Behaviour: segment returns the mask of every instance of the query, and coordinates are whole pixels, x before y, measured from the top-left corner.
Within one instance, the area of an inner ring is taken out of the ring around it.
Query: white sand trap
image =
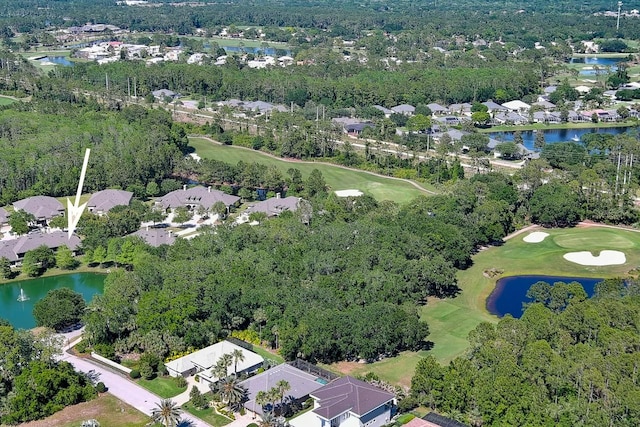
[[[545,232],[536,231],[531,233],[525,237],[523,239],[524,242],[531,243],[539,243],[543,241],[549,234]]]
[[[364,195],[362,194],[364,193],[359,190],[355,189],[349,189],[345,190],[339,190],[335,191],[335,194],[339,197],[356,197]]]
[[[589,266],[597,266],[620,265],[626,263],[626,257],[623,252],[611,250],[604,250],[600,252],[599,256],[593,256],[591,252],[586,251],[566,253],[563,257],[568,261],[582,265]]]

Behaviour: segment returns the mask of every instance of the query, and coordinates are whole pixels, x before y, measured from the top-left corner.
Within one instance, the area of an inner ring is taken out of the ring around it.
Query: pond
[[[607,57],[574,57],[569,60],[569,63],[574,64],[582,64],[594,66],[595,65],[603,67],[610,66],[614,66],[621,62],[628,61],[628,57],[617,57],[613,58]]]
[[[548,129],[533,131],[521,131],[521,133],[525,147],[531,150],[534,150],[534,143],[537,132],[543,132],[544,134],[546,143],[552,143],[574,141],[579,140],[585,135],[589,133],[598,133],[616,135],[622,134],[634,128],[628,127],[611,127],[609,128],[591,128],[569,129]],[[507,132],[493,132],[489,133],[490,137],[499,141],[513,141],[514,135],[513,131]]]
[[[241,52],[257,54],[260,53],[265,55],[276,56],[277,52],[276,48],[270,47],[263,48],[261,47],[245,47],[247,46],[241,48],[237,46],[221,46],[228,52],[234,52],[232,53]],[[286,49],[277,49],[282,50],[285,55],[291,55],[291,51]]]
[[[50,63],[52,63],[58,65],[69,66],[73,66],[74,64],[73,62],[69,60],[69,58],[62,56],[45,56],[47,57],[40,58],[39,61],[43,64],[50,65]]]
[[[530,287],[537,282],[542,281],[546,282],[552,285],[557,282],[563,282],[567,283],[575,281],[582,285],[589,297],[593,296],[595,289],[595,285],[604,279],[598,278],[569,277],[555,276],[528,275],[514,276],[508,277],[498,280],[495,288],[487,299],[486,304],[487,310],[492,314],[502,317],[509,314],[516,318],[520,318],[523,312],[522,307],[523,303],[531,302],[531,299],[527,298],[526,294]]]
[[[35,321],[32,315],[33,305],[44,297],[50,290],[67,287],[83,295],[86,302],[90,301],[94,295],[103,293],[105,276],[107,275],[91,273],[76,273],[72,274],[34,279],[15,282],[0,285],[0,317],[9,321],[14,327],[26,329],[35,327]],[[28,300],[24,301],[18,301],[22,289]]]

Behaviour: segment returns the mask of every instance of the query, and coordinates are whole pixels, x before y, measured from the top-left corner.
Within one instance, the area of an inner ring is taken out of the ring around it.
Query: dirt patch
[[[357,362],[351,362],[343,361],[331,365],[331,370],[339,372],[345,375],[352,375],[356,371],[362,368],[362,364]]]

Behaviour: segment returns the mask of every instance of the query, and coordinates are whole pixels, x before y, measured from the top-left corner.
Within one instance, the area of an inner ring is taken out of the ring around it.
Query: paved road
[[[66,352],[69,345],[66,345],[61,360],[64,360],[72,364],[76,370],[87,373],[93,371],[99,374],[99,381],[102,381],[107,387],[109,393],[140,411],[150,416],[153,409],[161,399],[161,398],[136,384],[125,377],[87,359],[75,356]],[[190,415],[184,415],[183,419],[189,419],[194,427],[210,427],[210,425],[201,420]],[[70,339],[66,335],[65,338]]]

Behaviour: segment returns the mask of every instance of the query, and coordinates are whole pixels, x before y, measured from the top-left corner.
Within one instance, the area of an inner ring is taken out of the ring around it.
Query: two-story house
[[[310,393],[310,397],[314,400],[314,409],[290,420],[290,426],[295,427],[378,427],[388,424],[391,420],[394,403],[395,395],[360,380],[347,376],[336,380]]]

